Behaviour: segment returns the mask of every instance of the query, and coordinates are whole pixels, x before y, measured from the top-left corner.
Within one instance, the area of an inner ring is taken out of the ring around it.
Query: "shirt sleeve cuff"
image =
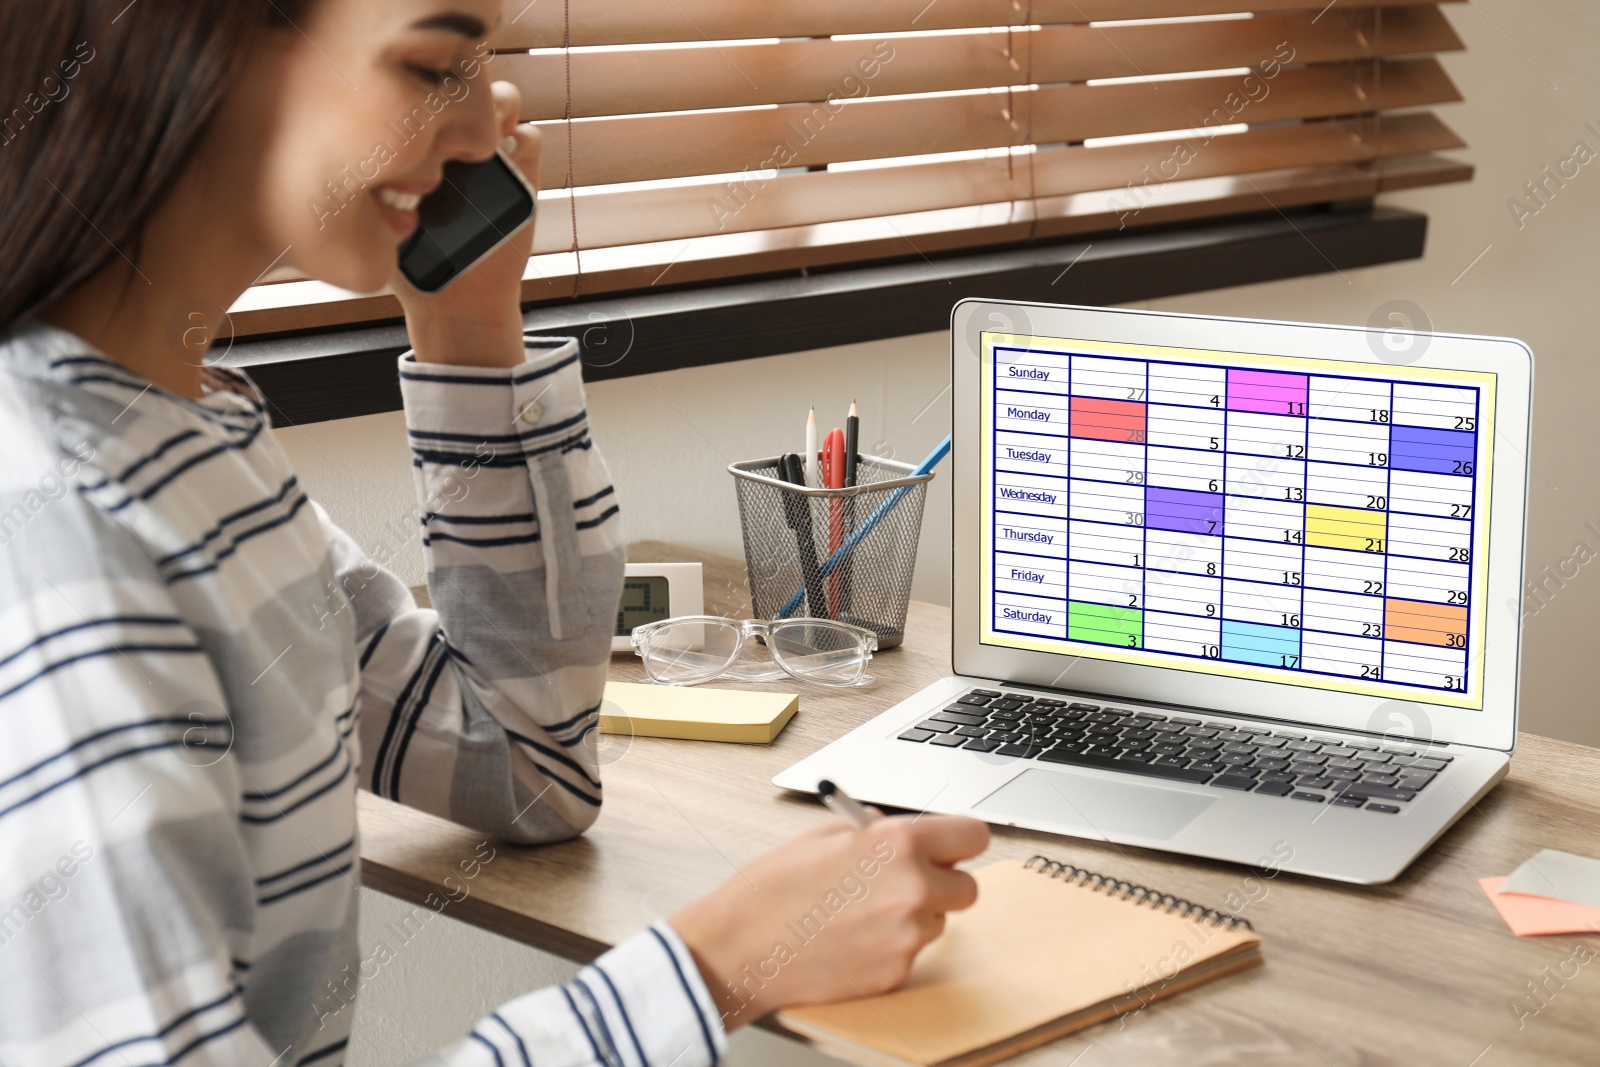
[[[421,459],[447,462],[516,454],[531,455],[586,433],[586,411],[577,338],[524,335],[526,359],[514,367],[459,366],[417,362],[411,349],[398,358],[400,384],[411,446]]]
[[[599,1009],[615,1021],[610,1030],[619,1043],[628,1045],[641,1062],[691,1067],[716,1064],[725,1056],[728,1045],[725,1029],[713,1000],[686,945],[668,923],[662,920],[612,949],[580,972],[579,979],[592,987]],[[625,1054],[624,1059],[631,1063],[634,1056]]]

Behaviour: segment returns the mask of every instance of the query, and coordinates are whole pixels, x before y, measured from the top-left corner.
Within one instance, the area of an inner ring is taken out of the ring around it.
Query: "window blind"
[[[1435,54],[1464,47],[1436,2],[1365,0],[1310,4],[1267,0],[653,0],[508,0],[483,77],[515,81],[544,140],[535,249],[523,282],[523,301],[543,301],[1109,231],[1372,196],[1380,192],[1469,179],[1471,166],[1436,154],[1465,144],[1427,108],[1461,99]],[[231,311],[236,335],[320,327],[398,316],[393,297],[353,294],[281,271],[250,290]]]

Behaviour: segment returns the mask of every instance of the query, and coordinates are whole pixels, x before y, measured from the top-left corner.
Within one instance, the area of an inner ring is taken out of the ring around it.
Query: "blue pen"
[[[891,493],[888,498],[871,513],[864,523],[847,536],[839,548],[830,555],[820,569],[819,578],[826,578],[894,507],[909,493],[912,487],[902,486]],[[914,470],[910,476],[922,476],[933,470],[951,450],[952,440],[948,434]],[[787,617],[799,606],[807,591],[802,587],[794,592],[777,614],[778,619]]]

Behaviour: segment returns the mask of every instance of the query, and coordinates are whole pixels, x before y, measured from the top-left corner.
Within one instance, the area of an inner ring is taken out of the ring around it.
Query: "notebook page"
[[[1148,996],[1185,983],[1179,975],[1259,944],[1259,937],[1245,927],[1220,926],[1196,917],[1190,919],[1043,873],[1009,860],[974,871],[979,884],[979,902],[970,910],[949,914],[946,932],[919,955],[906,986],[882,996],[786,1011],[780,1019],[805,1032],[814,1028],[908,1064],[937,1064],[1120,998],[1131,1009],[1142,1001],[1132,994],[1149,986]]]

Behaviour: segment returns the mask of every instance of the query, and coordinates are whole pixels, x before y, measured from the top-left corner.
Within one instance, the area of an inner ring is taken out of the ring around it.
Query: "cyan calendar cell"
[[[1223,659],[1272,667],[1297,667],[1299,663],[1301,636],[1299,629],[1228,620],[1221,624],[1221,655]]]

